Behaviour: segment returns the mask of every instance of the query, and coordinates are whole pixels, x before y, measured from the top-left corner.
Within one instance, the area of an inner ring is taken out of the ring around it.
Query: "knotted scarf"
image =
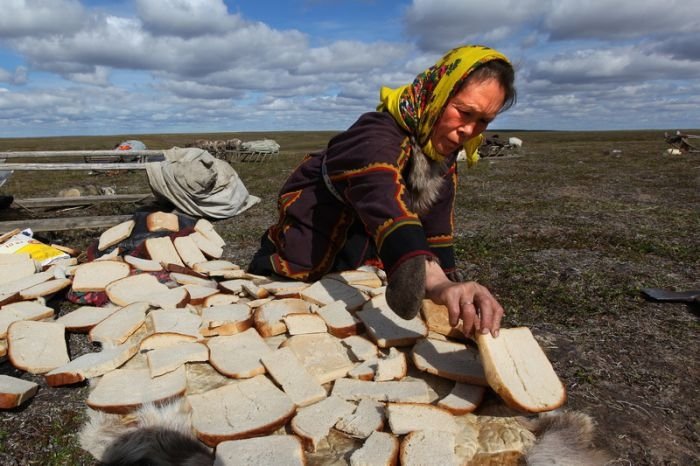
[[[471,71],[481,64],[497,59],[509,62],[506,56],[493,49],[478,45],[468,45],[456,48],[448,52],[434,65],[417,76],[413,83],[394,89],[382,87],[380,91],[380,103],[377,108],[378,111],[388,111],[401,126],[412,134],[425,154],[434,160],[440,161],[444,159],[444,155],[437,152],[433,146],[430,137],[434,126],[439,119],[448,101],[460,88]],[[466,141],[464,146],[469,166],[473,165],[479,158],[477,150],[483,137],[479,135]]]

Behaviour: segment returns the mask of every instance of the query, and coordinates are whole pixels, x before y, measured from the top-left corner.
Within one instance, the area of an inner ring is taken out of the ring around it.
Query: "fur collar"
[[[420,216],[425,215],[435,203],[438,197],[442,184],[446,181],[444,175],[447,170],[447,164],[443,161],[436,161],[428,158],[422,151],[417,143],[412,140],[411,143],[413,149],[412,154],[408,161],[408,173],[406,178],[406,182],[408,190],[409,207]]]

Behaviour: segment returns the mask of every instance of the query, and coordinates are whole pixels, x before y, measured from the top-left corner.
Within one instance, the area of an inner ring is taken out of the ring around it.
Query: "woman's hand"
[[[462,330],[465,336],[470,336],[477,331],[486,334],[490,331],[494,338],[498,336],[501,321],[504,311],[502,307],[487,288],[475,282],[456,283],[449,280],[437,263],[433,261],[426,261],[426,296],[438,304],[445,305],[448,309],[450,326],[457,326],[461,318],[463,325]]]

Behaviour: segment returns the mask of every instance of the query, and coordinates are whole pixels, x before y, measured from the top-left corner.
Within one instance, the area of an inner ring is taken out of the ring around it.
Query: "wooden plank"
[[[146,163],[6,163],[0,165],[0,169],[5,170],[23,171],[78,170],[146,170]]]
[[[105,195],[87,196],[63,197],[38,198],[14,199],[14,203],[21,207],[27,208],[48,207],[57,207],[70,206],[89,205],[102,202],[136,202],[148,199],[153,199],[152,193],[144,193],[142,194]]]
[[[35,232],[57,231],[61,231],[77,229],[100,228],[109,227],[128,220],[132,218],[132,215],[118,215],[114,216],[76,217],[38,219],[33,219],[9,221],[0,222],[0,231],[8,231],[17,228],[21,229],[30,228]]]
[[[129,151],[107,150],[74,150],[70,151],[14,151],[0,152],[0,158],[43,158],[66,157],[77,157],[106,156],[117,155],[115,156],[129,157],[134,156],[143,157],[163,155],[164,150],[133,150]]]

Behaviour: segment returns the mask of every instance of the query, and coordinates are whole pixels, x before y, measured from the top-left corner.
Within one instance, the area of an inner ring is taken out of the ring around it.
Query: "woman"
[[[387,302],[396,313],[410,319],[417,314],[424,296],[447,306],[453,327],[461,318],[465,335],[479,331],[497,336],[504,309],[486,288],[474,282],[461,283],[457,280],[453,247],[454,205],[457,182],[457,153],[464,147],[471,165],[478,159],[477,149],[482,139],[481,134],[497,114],[513,105],[515,98],[513,69],[505,56],[495,50],[481,46],[463,46],[450,51],[432,67],[417,76],[413,83],[397,89],[382,88],[378,111],[364,114],[349,129],[333,138],[324,151],[307,156],[283,185],[278,203],[280,220],[263,235],[261,247],[249,266],[251,273],[276,274],[299,280],[314,280],[331,271],[354,269],[365,264],[374,264],[384,269],[388,274]]]

